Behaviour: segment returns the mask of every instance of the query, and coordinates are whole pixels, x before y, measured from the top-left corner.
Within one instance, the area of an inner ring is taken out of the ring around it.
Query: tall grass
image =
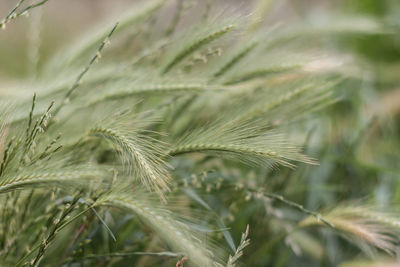
[[[274,25],[262,23],[274,6],[272,1],[258,1],[256,12],[222,11],[211,1],[157,1],[127,7],[127,12],[104,26],[95,27],[76,42],[62,49],[40,66],[33,80],[29,77],[14,81],[15,88],[0,87],[0,266],[68,266],[72,264],[92,266],[239,266],[241,260],[245,266],[297,266],[296,262],[311,266],[333,265],[365,255],[372,258],[386,254],[394,260],[399,248],[399,223],[391,206],[382,212],[373,197],[365,206],[350,202],[370,194],[376,183],[371,183],[357,194],[358,178],[352,183],[352,175],[399,173],[361,162],[355,155],[368,124],[358,127],[360,133],[344,136],[352,141],[340,144],[340,128],[362,111],[354,99],[363,99],[364,93],[354,96],[350,90],[365,83],[365,69],[356,52],[346,45],[346,38],[390,38],[396,30],[390,21],[367,16],[330,17],[317,25],[299,22]],[[27,12],[35,12],[35,8],[46,8],[46,0],[30,4],[20,0],[0,23],[2,28]],[[341,114],[347,102],[355,106],[351,114]],[[9,90],[22,91],[29,81],[27,94],[8,94]],[[244,228],[240,242],[234,242]],[[165,10],[176,10],[166,17]]]

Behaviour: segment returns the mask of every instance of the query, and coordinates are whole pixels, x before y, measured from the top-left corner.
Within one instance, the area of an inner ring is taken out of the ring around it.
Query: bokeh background
[[[378,206],[383,210],[397,211],[400,203],[400,25],[400,0],[294,0],[272,1],[271,7],[264,14],[266,24],[279,22],[286,23],[300,22],[312,25],[328,16],[369,17],[390,25],[393,34],[343,35],[323,39],[324,46],[336,48],[349,54],[357,61],[359,74],[357,79],[348,79],[339,90],[341,100],[320,112],[319,118],[312,123],[311,140],[307,150],[314,157],[319,159],[320,165],[315,167],[301,166],[295,171],[289,170],[267,174],[274,177],[271,189],[283,190],[282,194],[295,201],[303,204],[310,209],[317,209],[351,201],[358,203],[370,203]],[[9,23],[6,30],[0,32],[0,87],[2,92],[7,92],[7,86],[27,77],[33,77],[40,69],[43,63],[62,47],[86,33],[94,25],[121,12],[139,1],[119,0],[51,0],[45,6],[30,12],[29,18],[22,18]],[[255,207],[244,211],[234,218],[228,212],[223,219],[230,228],[237,242],[240,238],[240,234],[248,222],[251,226],[251,245],[243,259],[247,266],[313,266],[310,258],[318,259],[319,266],[334,266],[344,261],[357,258],[359,251],[331,233],[323,231],[320,233],[323,241],[308,240],[309,246],[298,251],[293,240],[288,239],[274,241],[275,237],[263,231],[263,225],[269,223],[270,211],[259,207]],[[219,0],[211,2],[215,5],[229,9],[239,10],[245,16],[259,1]],[[0,0],[0,17],[4,17],[10,8],[15,5],[16,0]],[[174,5],[171,5],[161,14],[166,21],[174,9]],[[240,209],[241,203],[237,203],[232,209]],[[275,229],[272,225],[267,229]],[[306,238],[301,236],[292,238]]]

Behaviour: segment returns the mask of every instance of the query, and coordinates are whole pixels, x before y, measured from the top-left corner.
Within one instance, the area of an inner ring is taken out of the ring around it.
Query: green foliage
[[[361,146],[363,135],[373,123],[361,115],[364,102],[372,92],[350,91],[368,82],[365,71],[366,59],[359,59],[352,46],[346,44],[346,37],[391,38],[396,29],[387,20],[365,16],[329,16],[318,23],[289,22],[282,25],[264,25],[263,20],[274,5],[273,1],[259,1],[257,11],[246,15],[236,11],[221,11],[209,1],[155,1],[133,5],[127,12],[106,25],[99,25],[46,61],[34,75],[0,88],[0,266],[67,266],[74,264],[89,266],[240,266],[240,260],[247,266],[319,266],[334,266],[357,257],[361,251],[371,258],[385,253],[392,257],[398,250],[399,223],[390,205],[382,205],[378,194],[363,205],[338,203],[366,197],[378,183],[364,182],[363,178],[391,177],[399,174],[397,154],[391,159],[365,162],[362,156],[376,157],[372,146],[399,148],[397,127],[386,136],[388,144],[374,139],[373,145]],[[29,4],[19,1],[0,23],[2,27],[29,10],[41,7],[46,1]],[[233,240],[247,226],[238,243]],[[175,7],[172,16],[162,13]]]

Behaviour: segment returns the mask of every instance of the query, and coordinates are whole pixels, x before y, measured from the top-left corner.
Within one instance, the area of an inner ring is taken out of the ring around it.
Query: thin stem
[[[33,113],[35,108],[36,100],[36,93],[34,93],[32,101],[31,111],[30,109],[28,124],[26,132],[26,136],[27,140],[29,138],[29,134],[32,123],[33,117]]]
[[[15,18],[16,18],[16,13],[15,13],[16,11],[19,7],[25,0],[19,0],[15,7],[11,10],[8,14],[0,23],[0,28],[1,28],[5,29],[4,28],[6,24],[7,23],[11,20]]]
[[[65,95],[63,102],[58,106],[54,112],[54,116],[56,116],[64,106],[70,102],[72,93],[78,88],[81,83],[82,80],[85,75],[96,60],[101,57],[101,52],[107,43],[109,43],[109,40],[116,29],[119,23],[116,23],[105,39],[102,42],[98,48],[95,54],[90,60],[86,66],[83,70],[77,77],[75,81],[71,87],[70,87]]]
[[[43,5],[44,4],[50,0],[43,0],[41,1],[30,5],[18,12],[17,11],[17,10],[25,0],[19,0],[19,1],[16,5],[8,14],[4,19],[0,21],[0,28],[3,29],[4,29],[7,23],[16,18],[26,14],[29,10]]]
[[[199,152],[212,151],[228,152],[243,153],[249,153],[267,157],[277,158],[281,157],[274,151],[265,151],[257,149],[249,148],[245,146],[228,144],[229,145],[223,144],[210,143],[208,144],[195,144],[185,145],[179,146],[169,151],[169,155],[174,156],[189,153]]]
[[[79,198],[80,200],[79,194],[76,194],[71,203],[66,204],[66,206],[60,217],[61,218],[56,219],[49,233],[47,238],[40,244],[38,253],[36,257],[33,261],[30,262],[30,266],[37,266],[39,262],[42,258],[45,252],[49,245],[54,239],[56,235],[59,231],[65,222],[66,217],[72,212],[78,202]]]
[[[267,197],[281,202],[292,207],[297,209],[306,214],[310,215],[314,217],[319,221],[323,222],[324,223],[328,226],[332,228],[336,228],[335,227],[332,223],[325,219],[323,217],[320,213],[304,208],[304,206],[295,202],[288,200],[281,195],[280,195],[273,193],[263,192],[257,191],[257,193],[260,193]]]
[[[3,159],[0,166],[0,178],[3,175],[9,161],[9,157],[12,147],[13,143],[14,145],[15,138],[13,137],[9,142],[3,154]]]

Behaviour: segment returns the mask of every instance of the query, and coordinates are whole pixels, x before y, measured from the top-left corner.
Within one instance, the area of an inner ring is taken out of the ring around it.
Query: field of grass
[[[7,0],[0,4],[0,266],[311,266],[398,266],[400,253],[400,64],[400,2],[396,0],[281,1],[185,0],[113,1]]]

